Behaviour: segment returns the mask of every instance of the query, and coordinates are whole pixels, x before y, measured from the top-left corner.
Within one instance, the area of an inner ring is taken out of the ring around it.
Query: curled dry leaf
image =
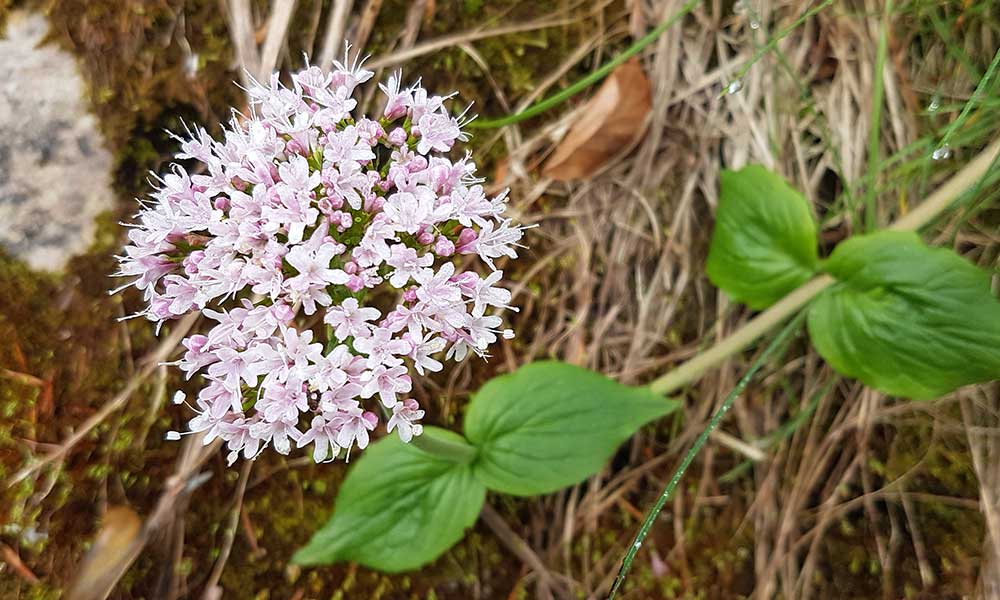
[[[651,93],[650,84],[638,59],[634,58],[614,70],[595,95],[583,108],[578,119],[545,164],[543,174],[559,181],[588,178],[636,138],[644,128],[645,120],[651,109]]]
[[[109,508],[102,519],[102,524],[91,548],[82,562],[66,597],[67,600],[102,600],[107,598],[116,583],[141,549],[142,545],[142,523],[135,511],[123,506]]]

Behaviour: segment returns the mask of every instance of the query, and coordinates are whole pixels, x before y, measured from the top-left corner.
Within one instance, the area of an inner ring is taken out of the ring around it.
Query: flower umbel
[[[268,446],[283,454],[310,445],[316,462],[347,456],[354,445],[363,450],[382,413],[404,442],[420,434],[423,411],[411,397],[411,372],[441,371],[443,359],[463,358],[470,350],[482,356],[496,339],[513,335],[491,311],[510,309],[511,292],[498,285],[502,273],[493,266],[498,257],[514,258],[524,228],[505,217],[506,194],[488,199],[469,155],[453,161],[445,154],[466,138],[459,121],[446,110],[447,97],[434,96],[418,85],[403,89],[399,72],[380,87],[385,97],[384,111],[376,119],[354,114],[356,89],[370,81],[373,73],[346,61],[327,73],[313,65],[291,76],[290,88],[274,77],[250,88],[250,117],[234,116],[219,142],[200,127],[183,138],[179,159],[193,159],[204,167],[194,175],[175,164],[137,215],[117,273],[143,292],[148,306],[141,314],[158,324],[198,310],[215,324],[206,334],[192,335],[182,342],[187,351],[177,363],[189,378],[199,372],[206,382],[193,402],[196,413],[188,428],[225,441],[231,464],[240,454],[251,459]],[[455,268],[460,254],[485,264],[494,273],[485,277]]]

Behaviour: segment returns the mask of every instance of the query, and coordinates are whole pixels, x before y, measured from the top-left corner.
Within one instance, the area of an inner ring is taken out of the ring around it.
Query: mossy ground
[[[116,161],[117,209],[103,218],[91,251],[73,260],[61,276],[33,272],[6,256],[0,256],[0,368],[7,370],[0,383],[0,480],[6,480],[31,453],[40,454],[62,439],[118,391],[156,340],[146,321],[115,321],[141,306],[136,294],[106,295],[123,231],[115,224],[135,210],[134,198],[147,192],[147,172],[162,170],[177,145],[164,131],[182,129],[182,120],[213,127],[241,103],[224,19],[215,0],[183,2],[183,21],[177,3],[110,0],[56,0],[25,3],[46,10],[53,23],[52,40],[78,54],[93,106]],[[303,570],[288,566],[288,558],[329,515],[344,465],[286,467],[287,461],[268,452],[254,466],[237,541],[220,582],[231,598],[495,598],[508,593],[521,565],[481,523],[459,545],[423,571],[390,577],[348,565]],[[171,370],[163,380],[155,377],[79,445],[52,476],[29,479],[2,494],[0,540],[16,550],[43,583],[33,586],[7,573],[0,577],[0,598],[56,598],[87,548],[107,504],[127,504],[143,515],[149,514],[175,464],[177,444],[162,441],[165,430],[182,428],[187,409],[155,404],[164,390],[187,385]],[[730,500],[684,525],[690,571],[655,576],[649,560],[638,564],[626,589],[645,590],[632,597],[734,598],[753,587],[752,528],[742,521],[753,491],[751,480],[739,479],[724,489]],[[114,598],[153,598],[166,565],[182,572],[189,590],[199,590],[217,556],[237,474],[217,456],[208,464],[213,477],[196,491],[184,515],[184,557],[174,566],[163,539],[151,544],[115,590]],[[979,491],[962,434],[929,435],[933,418],[918,413],[907,427],[882,429],[871,459],[883,481],[891,481],[921,462],[918,489],[972,499]],[[926,501],[917,506],[926,541],[942,576],[938,598],[971,594],[984,528],[979,512]],[[569,26],[487,39],[476,45],[508,99],[522,96],[578,44],[585,31]],[[821,576],[831,597],[881,597],[884,585],[871,535],[855,511],[835,526]],[[460,48],[449,48],[406,64],[408,74],[421,74],[430,89],[457,90],[484,115],[503,114],[475,61]],[[435,17],[422,34],[424,38],[469,29],[502,14],[505,22],[548,15],[560,2],[520,2],[511,12],[477,0],[437,1]],[[581,536],[570,552],[583,563],[594,563],[636,529],[636,517],[618,508],[601,519],[599,529]],[[386,47],[403,22],[405,1],[390,0],[382,10],[368,50],[374,54]],[[514,525],[538,507],[530,501],[492,498],[499,511]],[[437,400],[435,421],[445,425],[459,420],[464,398]],[[919,582],[916,563],[904,560],[894,577],[900,582]],[[666,549],[673,543],[672,528],[662,527],[653,542]],[[190,74],[186,47],[198,48],[197,73]],[[476,367],[471,389],[497,366]],[[302,0],[298,14],[311,15],[317,0]],[[488,174],[496,154],[477,157]],[[288,55],[299,56],[304,49],[293,38]],[[584,64],[568,74],[569,81],[589,68]],[[643,491],[644,501],[654,497],[658,490]]]

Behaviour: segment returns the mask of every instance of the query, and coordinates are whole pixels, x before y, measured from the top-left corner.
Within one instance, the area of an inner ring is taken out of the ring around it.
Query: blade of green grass
[[[476,120],[467,124],[467,128],[480,129],[486,129],[497,128],[516,123],[538,115],[558,105],[586,89],[591,85],[601,80],[617,67],[638,53],[700,4],[702,0],[688,0],[681,9],[628,48],[603,65],[597,70],[566,88],[532,105],[517,113],[498,119],[481,121]]]
[[[877,229],[879,225],[877,211],[876,181],[880,172],[880,139],[884,90],[885,65],[888,51],[888,39],[893,7],[893,0],[888,0],[885,4],[878,42],[875,70],[873,77],[873,100],[869,134],[868,166],[867,171],[872,180],[866,191],[865,202],[865,231],[871,232]]]
[[[643,542],[648,535],[657,517],[671,496],[686,471],[711,434],[718,426],[738,396],[741,395],[754,376],[767,361],[785,347],[786,343],[802,326],[806,314],[804,310],[796,314],[751,365],[748,370],[725,399],[687,453],[654,506],[648,514],[623,560],[621,569],[608,596],[608,600],[613,600],[628,574],[635,557]]]

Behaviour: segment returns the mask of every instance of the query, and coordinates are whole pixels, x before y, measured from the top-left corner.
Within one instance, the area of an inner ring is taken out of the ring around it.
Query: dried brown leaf
[[[102,524],[92,547],[84,559],[65,600],[102,600],[108,597],[112,589],[141,549],[142,522],[136,513],[129,508],[120,506],[109,508],[102,519]]]
[[[649,81],[638,59],[633,58],[613,71],[597,92],[581,110],[580,116],[545,164],[543,174],[560,181],[583,179],[592,175],[638,136],[644,128],[646,118],[651,109],[651,91]]]

